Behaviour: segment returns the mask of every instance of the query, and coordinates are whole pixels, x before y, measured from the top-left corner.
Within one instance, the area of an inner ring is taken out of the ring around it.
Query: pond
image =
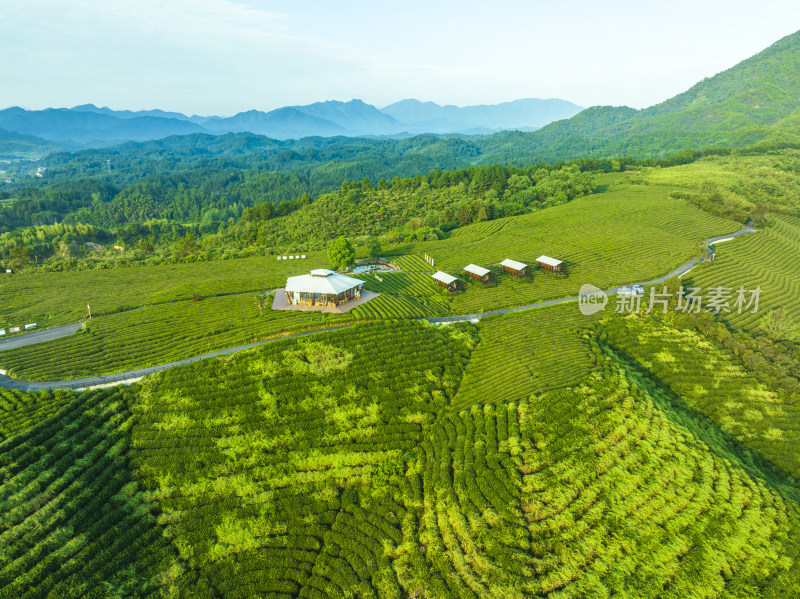
[[[375,272],[392,272],[396,270],[385,264],[369,264],[367,265],[355,266],[352,272],[355,274],[359,274]]]

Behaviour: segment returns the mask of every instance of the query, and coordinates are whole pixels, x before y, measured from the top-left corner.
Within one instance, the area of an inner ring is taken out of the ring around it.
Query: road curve
[[[218,356],[231,354],[279,340],[306,336],[318,333],[331,331],[347,327],[352,325],[340,326],[286,335],[252,343],[223,349],[184,359],[164,364],[132,370],[122,373],[107,375],[103,375],[63,381],[31,382],[13,379],[0,374],[0,387],[11,389],[27,391],[36,391],[69,388],[77,389],[135,379],[178,366],[186,365],[201,360]]]
[[[31,382],[13,379],[0,374],[0,387],[26,391],[48,390],[62,388],[82,388],[134,379],[167,369],[222,355],[227,355],[282,339],[295,338],[345,328],[350,325],[339,326],[291,334],[262,341],[228,348],[168,363],[110,375],[102,375],[65,381]],[[501,315],[569,302],[577,301],[579,296],[569,296],[508,308],[471,314],[419,319],[435,324],[470,321],[496,315]],[[0,340],[0,351],[48,341],[73,334],[83,323],[74,323],[37,332]],[[698,259],[692,259],[659,278],[639,283],[643,285],[652,285],[662,283],[674,276],[681,276],[698,264]],[[739,231],[726,235],[711,238],[706,241],[710,245],[744,235],[757,232],[749,222]],[[622,285],[604,290],[607,295],[615,294]]]

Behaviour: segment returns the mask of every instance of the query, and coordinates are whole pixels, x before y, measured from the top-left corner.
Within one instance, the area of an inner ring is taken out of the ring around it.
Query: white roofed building
[[[431,276],[437,281],[437,283],[441,286],[451,291],[455,291],[458,287],[458,283],[459,279],[442,271],[438,271]]]
[[[560,260],[543,255],[536,259],[536,261],[539,267],[545,270],[558,273],[562,272],[564,263]]]
[[[523,277],[529,275],[529,265],[510,259],[506,259],[499,263],[505,272],[518,276]]]
[[[491,272],[489,269],[475,265],[476,264],[469,264],[463,269],[469,277],[482,282],[489,282],[489,276]]]
[[[315,269],[308,274],[288,278],[285,288],[287,303],[294,305],[319,306],[337,306],[355,299],[360,299],[364,283],[363,281],[325,269]]]

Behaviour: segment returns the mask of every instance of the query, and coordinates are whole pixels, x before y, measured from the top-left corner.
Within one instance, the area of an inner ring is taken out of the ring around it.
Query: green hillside
[[[624,354],[627,319],[616,316],[607,324],[621,335],[579,340],[598,367],[575,386],[530,395],[496,396],[462,411],[453,405],[469,363],[487,340],[470,325],[438,327],[417,323],[372,323],[306,340],[287,340],[247,352],[164,372],[126,390],[65,396],[61,412],[0,444],[0,487],[5,507],[0,596],[343,597],[493,598],[498,597],[786,597],[800,592],[800,508],[794,480],[737,440],[749,438],[747,429],[726,430],[725,405],[712,400],[700,405],[674,381],[659,382],[660,367]],[[707,386],[717,377],[707,363],[694,370],[695,382]],[[702,346],[687,350],[674,339],[676,359],[692,362]],[[737,361],[720,347],[707,360]],[[565,337],[543,337],[558,348]],[[498,368],[508,360],[495,353]]]
[[[24,427],[17,427],[14,436],[0,443],[0,503],[3,507],[0,523],[0,597],[38,598],[45,597],[123,597],[156,595],[159,588],[174,582],[183,571],[177,551],[163,535],[158,524],[158,507],[145,503],[143,491],[128,465],[131,437],[132,416],[129,410],[129,394],[118,389],[56,396],[61,408],[52,415],[28,413],[39,418]],[[53,405],[53,397],[29,395],[19,403]],[[203,588],[190,573],[189,579],[195,588]]]
[[[53,143],[32,135],[22,134],[11,132],[0,128],[0,158],[9,159],[16,159],[37,160],[49,154],[61,150],[59,146]]]
[[[362,276],[366,288],[382,295],[344,315],[266,311],[262,318],[254,305],[252,294],[190,301],[191,290],[224,293],[226,269],[231,293],[260,284],[274,288],[284,284],[286,276],[308,273],[308,269],[325,264],[319,252],[300,262],[255,258],[231,261],[130,269],[32,274],[0,280],[0,299],[8,298],[7,318],[15,322],[23,317],[54,325],[77,320],[90,296],[96,313],[143,306],[142,310],[96,317],[79,333],[49,342],[0,352],[0,366],[22,380],[63,380],[101,373],[108,374],[167,362],[278,335],[371,319],[417,318],[476,313],[574,295],[583,283],[590,282],[603,288],[661,276],[691,258],[699,239],[739,230],[740,224],[709,214],[683,200],[670,197],[674,186],[615,184],[615,177],[606,177],[608,190],[530,214],[482,222],[464,227],[449,239],[402,244],[391,258],[404,272]],[[524,280],[507,274],[495,265],[507,257],[531,264],[543,253],[566,261],[568,276],[556,276],[540,270]],[[431,276],[438,267],[462,279],[464,292],[452,296],[437,287]],[[469,263],[494,265],[494,283],[488,286],[467,278],[461,270]],[[435,258],[436,268],[429,266],[422,257],[427,253]]]
[[[768,144],[795,143],[799,140],[797,123],[800,114],[800,31],[782,39],[763,51],[725,71],[703,80],[685,92],[651,107],[638,111],[625,107],[593,107],[568,120],[552,123],[533,133],[504,133],[489,137],[483,142],[481,162],[486,163],[509,160],[513,163],[529,161],[554,161],[585,156],[631,156],[639,158],[655,158],[691,148],[724,147],[742,147],[762,142]]]
[[[0,388],[0,599],[97,598],[250,599],[793,599],[800,594],[800,152],[800,33],[648,110],[598,106],[536,132],[473,137],[277,142],[254,136],[176,138],[104,151],[54,156],[38,188],[5,192],[0,217],[0,258],[15,261],[14,273],[0,275],[0,329],[36,321],[41,330],[90,318],[72,335],[0,351],[1,385],[20,386],[4,377],[47,382],[114,373],[224,350],[229,352],[104,389],[25,392]],[[344,314],[275,310],[258,292],[280,289],[288,277],[331,266],[326,244],[339,235],[350,237],[358,257],[382,255],[400,270],[357,275],[378,296]],[[585,316],[573,298],[584,283],[604,288],[655,279],[712,252],[714,257],[665,282],[668,291],[699,291],[703,310],[646,308],[659,285],[646,290],[639,309],[622,309],[636,300],[618,292],[601,311]],[[566,272],[515,277],[498,266],[505,257],[533,264],[541,254],[564,260]],[[456,275],[461,285],[453,294],[433,282],[436,269]],[[469,280],[462,269],[471,262],[490,268],[491,282]],[[756,232],[716,241],[711,252],[703,240],[735,233],[752,220]],[[724,147],[656,159],[680,149]],[[120,172],[108,174],[108,157],[116,153]],[[737,294],[759,302],[736,309]]]

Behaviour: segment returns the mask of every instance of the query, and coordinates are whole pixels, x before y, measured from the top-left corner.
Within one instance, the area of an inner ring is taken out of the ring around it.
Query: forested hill
[[[782,39],[758,54],[717,75],[703,80],[685,92],[654,106],[638,111],[625,107],[596,107],[588,109],[568,120],[552,123],[538,131],[524,134],[509,132],[487,137],[481,145],[483,160],[552,161],[572,158],[578,156],[608,156],[659,157],[690,148],[701,148],[718,146],[739,147],[747,145],[800,143],[800,31]]]
[[[233,169],[252,169],[264,171],[291,171],[320,179],[322,188],[326,182],[337,187],[344,180],[359,180],[366,176],[372,179],[412,176],[426,173],[436,168],[451,169],[470,165],[481,154],[475,138],[427,135],[395,140],[337,137],[311,137],[298,140],[278,140],[250,133],[232,133],[218,136],[199,134],[172,137],[141,143],[131,142],[110,148],[89,150],[73,153],[56,153],[41,162],[48,169],[43,179],[31,183],[41,186],[84,177],[97,177],[117,185],[124,185],[150,175],[205,168],[216,170]]]
[[[338,191],[313,198],[300,192],[308,181],[293,175],[248,171],[218,174],[205,180],[163,176],[151,177],[122,189],[91,181],[62,184],[0,210],[0,227],[10,228],[9,223],[31,222],[34,226],[0,234],[0,260],[17,270],[34,261],[47,269],[117,265],[126,262],[182,260],[204,248],[210,252],[206,257],[262,254],[265,247],[317,250],[339,235],[380,237],[387,243],[443,238],[449,230],[475,222],[527,213],[570,201],[593,191],[593,175],[573,165],[557,168],[473,167],[451,171],[432,171],[428,175],[406,178],[380,179],[374,187],[367,178],[359,182],[342,182]],[[272,194],[297,198],[289,201],[262,201]],[[121,255],[111,246],[132,250]]]
[[[59,151],[61,148],[57,145],[32,135],[11,132],[0,128],[0,157],[7,159],[35,159],[46,154]]]

